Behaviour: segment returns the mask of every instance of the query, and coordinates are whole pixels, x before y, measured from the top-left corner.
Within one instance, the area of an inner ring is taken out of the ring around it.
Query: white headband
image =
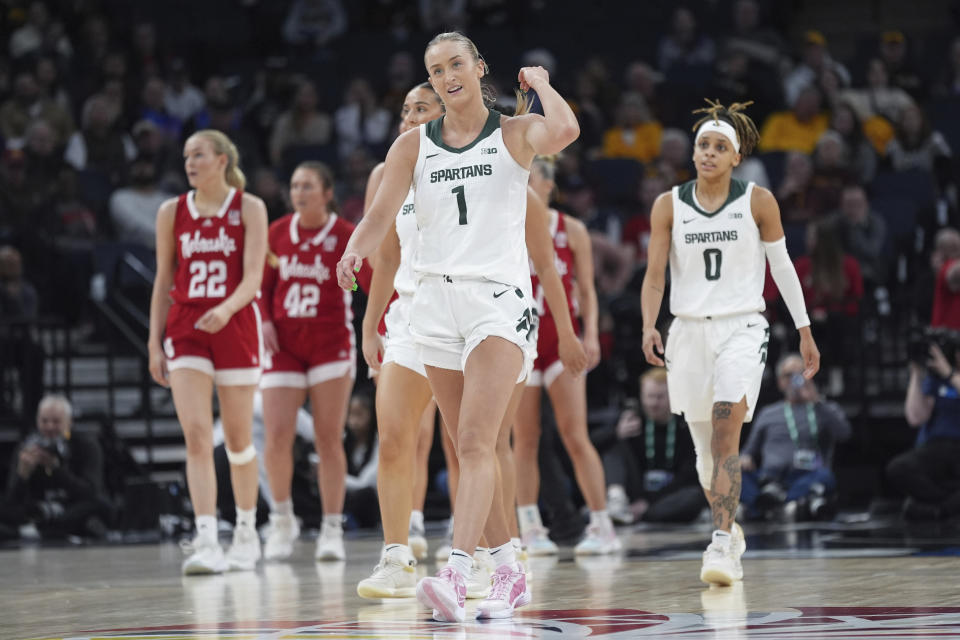
[[[695,142],[706,132],[710,131],[718,133],[728,138],[733,145],[736,152],[739,153],[740,149],[740,144],[735,130],[733,126],[725,121],[719,120],[709,119],[698,129]]]

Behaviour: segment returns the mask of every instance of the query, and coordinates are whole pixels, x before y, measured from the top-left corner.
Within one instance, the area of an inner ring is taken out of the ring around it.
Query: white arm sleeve
[[[785,237],[773,242],[763,243],[774,281],[795,323],[797,329],[811,325],[807,312],[800,283],[795,269],[787,251]]]

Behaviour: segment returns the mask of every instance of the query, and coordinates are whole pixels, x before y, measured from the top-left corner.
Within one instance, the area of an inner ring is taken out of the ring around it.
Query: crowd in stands
[[[913,34],[887,24],[863,30],[852,53],[840,59],[824,30],[798,30],[791,22],[792,3],[747,0],[630,7],[628,22],[643,14],[650,42],[636,45],[574,26],[580,4],[534,0],[421,0],[417,1],[273,0],[137,3],[114,0],[4,0],[0,2],[0,303],[2,320],[54,315],[76,324],[89,320],[88,293],[103,245],[121,243],[149,259],[154,243],[154,220],[160,202],[187,189],[180,156],[184,138],[202,127],[223,130],[237,145],[250,190],[265,200],[271,221],[290,211],[286,183],[295,164],[308,159],[325,161],[334,172],[340,215],[354,222],[361,218],[366,177],[394,140],[402,96],[425,77],[418,51],[434,32],[462,27],[497,55],[489,81],[499,95],[497,108],[512,111],[516,69],[527,64],[543,65],[580,119],[581,136],[557,161],[556,207],[583,220],[591,232],[600,300],[603,362],[588,378],[591,408],[626,406],[624,416],[595,430],[621,520],[689,520],[703,508],[700,490],[668,500],[668,487],[696,487],[689,434],[663,410],[663,379],[639,376],[646,369],[639,347],[639,290],[646,259],[651,203],[659,193],[693,177],[690,112],[707,98],[746,103],[761,132],[757,154],[741,163],[734,176],[769,188],[776,195],[825,365],[820,387],[828,398],[842,397],[848,361],[862,346],[862,315],[908,314],[916,323],[960,329],[960,249],[957,151],[960,147],[960,37],[956,37],[959,13],[928,32]],[[906,421],[921,430],[921,443],[937,437],[960,443],[960,419],[950,381],[960,362],[911,368]],[[783,441],[783,410],[774,406],[759,414],[743,460],[756,497],[793,496],[798,482],[832,489],[832,478],[801,479],[772,454],[770,436]],[[42,394],[42,348],[0,329],[0,369],[17,369],[25,398],[19,411],[31,423]],[[933,489],[913,473],[934,463],[913,451],[894,460],[888,472],[910,491],[913,513],[940,513],[958,502],[955,490]],[[358,420],[350,463],[358,502],[371,484],[367,469],[377,450]],[[820,422],[827,467],[835,443],[849,436],[850,424],[827,402]],[[16,463],[8,496],[36,490],[13,477],[47,460],[39,452]],[[769,286],[768,309],[773,321],[783,319],[775,287]],[[790,379],[777,372],[768,385],[790,395]],[[939,478],[952,488],[960,473],[954,462]]]

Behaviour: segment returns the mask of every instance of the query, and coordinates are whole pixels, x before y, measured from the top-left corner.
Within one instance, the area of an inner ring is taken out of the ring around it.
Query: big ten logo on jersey
[[[232,225],[237,226],[241,224],[241,211],[238,209],[232,209],[228,211],[228,224]]]
[[[415,205],[411,203],[411,204],[404,204],[401,210],[401,215],[405,216],[415,213]]]
[[[491,147],[493,148],[481,148],[481,155],[496,154],[498,153],[498,149],[495,147]]]

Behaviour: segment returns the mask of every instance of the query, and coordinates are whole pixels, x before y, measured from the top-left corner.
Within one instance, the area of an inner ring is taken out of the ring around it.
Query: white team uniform
[[[386,326],[386,331],[383,364],[393,362],[426,377],[426,372],[417,352],[417,346],[409,329],[410,309],[416,287],[415,275],[413,269],[413,257],[417,249],[419,233],[415,214],[414,193],[412,187],[395,221],[401,249],[401,259],[394,281],[394,287],[399,297],[391,304],[384,321]]]
[[[420,127],[420,147],[413,178],[416,216],[421,238],[413,263],[417,284],[410,313],[410,331],[418,345],[421,361],[426,365],[462,371],[470,352],[487,337],[496,336],[517,344],[524,351],[524,363],[518,382],[526,378],[535,358],[535,315],[525,238],[528,170],[513,159],[503,140],[499,113],[491,111],[484,129],[473,142],[457,150],[445,145],[441,136],[443,117]]]
[[[670,327],[665,347],[668,387],[672,412],[685,415],[687,421],[710,422],[714,402],[738,402],[746,396],[747,406],[746,421],[751,420],[759,393],[767,352],[770,327],[761,313],[765,307],[763,296],[766,257],[750,204],[754,184],[732,179],[728,200],[715,212],[707,214],[695,199],[695,180],[672,188],[673,220],[669,259],[671,283],[670,310],[676,317]]]

